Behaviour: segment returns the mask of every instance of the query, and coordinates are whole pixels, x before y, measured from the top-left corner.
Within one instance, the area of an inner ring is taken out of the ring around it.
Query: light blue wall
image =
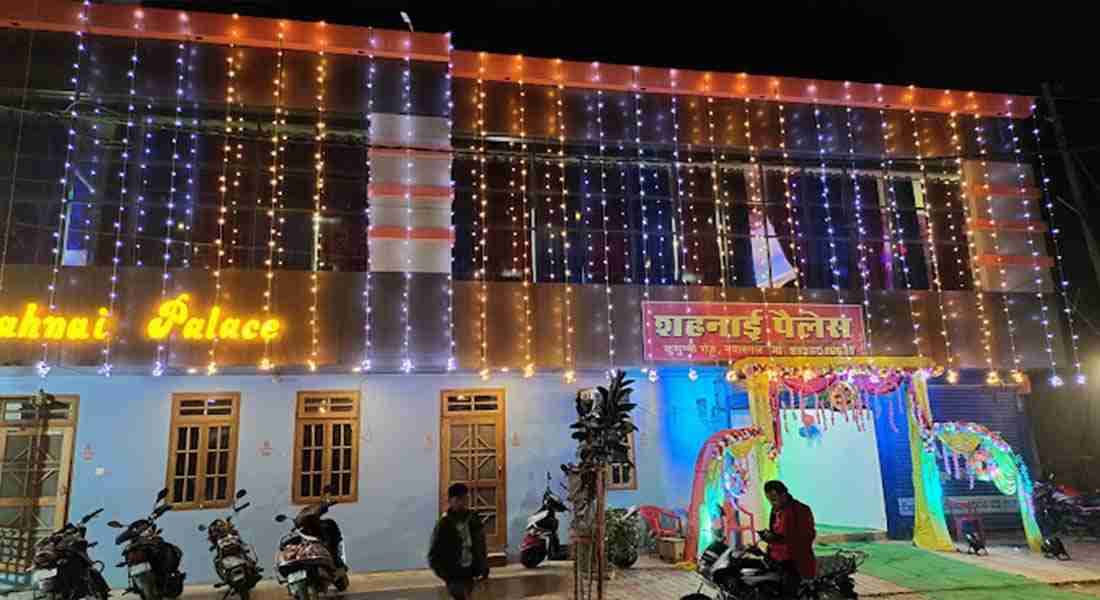
[[[582,375],[576,384],[565,385],[559,376],[495,376],[488,384],[471,375],[352,375],[262,376],[179,377],[51,375],[45,384],[47,392],[80,396],[69,518],[105,506],[104,516],[90,525],[89,538],[102,541],[93,554],[108,565],[106,574],[113,587],[123,584],[124,572],[112,566],[119,560],[114,534],[105,524],[110,519],[128,521],[147,514],[155,491],[164,485],[172,392],[233,391],[242,393],[237,487],[247,489],[253,506],[238,517],[243,531],[268,566],[283,528],[272,521],[274,513],[291,511],[289,486],[292,461],[294,403],[298,390],[359,389],[362,397],[359,503],[334,507],[331,513],[345,532],[351,567],[357,572],[424,567],[429,533],[438,515],[439,425],[439,392],[444,389],[495,387],[507,391],[507,482],[509,555],[515,556],[528,515],[538,507],[548,471],[560,482],[560,464],[571,460],[575,449],[568,426],[575,418],[574,400],[576,389],[605,383],[599,374]],[[638,491],[611,492],[610,505],[653,504],[670,508],[687,508],[695,457],[704,439],[717,429],[748,424],[745,410],[715,411],[713,407],[743,404],[743,394],[713,385],[721,370],[702,370],[694,383],[684,373],[668,372],[655,384],[636,376]],[[181,511],[162,518],[166,538],[184,549],[184,567],[191,583],[215,581],[207,547],[196,527],[220,515],[221,511]],[[31,394],[44,385],[39,377],[0,377],[0,395]],[[260,450],[266,440],[273,446],[271,456],[263,456]],[[90,461],[81,456],[87,447],[93,452]]]

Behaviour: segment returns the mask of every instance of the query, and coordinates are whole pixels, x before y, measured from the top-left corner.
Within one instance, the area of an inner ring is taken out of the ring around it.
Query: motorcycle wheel
[[[533,546],[521,552],[521,564],[527,568],[535,568],[545,560],[547,556],[546,548],[542,545]]]
[[[318,600],[318,591],[306,581],[291,587],[291,592],[295,600]]]
[[[157,586],[155,577],[151,571],[142,574],[137,577],[134,583],[138,593],[143,600],[160,600],[160,594]]]
[[[99,600],[108,600],[110,589],[104,578],[99,571],[91,570],[88,577],[89,583],[89,595]]]
[[[342,574],[333,580],[333,585],[338,592],[343,592],[347,590],[349,586],[349,580],[346,574]]]

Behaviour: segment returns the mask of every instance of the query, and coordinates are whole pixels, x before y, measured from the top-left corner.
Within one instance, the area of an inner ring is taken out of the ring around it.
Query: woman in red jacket
[[[765,494],[772,507],[768,532],[763,532],[763,540],[768,543],[768,554],[771,559],[777,562],[784,572],[784,588],[788,595],[796,594],[801,578],[810,579],[816,577],[816,560],[812,549],[816,534],[813,513],[809,507],[793,498],[784,484],[776,480],[765,483]]]

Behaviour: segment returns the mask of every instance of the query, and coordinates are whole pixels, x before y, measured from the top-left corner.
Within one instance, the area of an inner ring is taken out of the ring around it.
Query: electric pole
[[[1079,180],[1073,156],[1069,148],[1062,122],[1058,115],[1055,101],[1048,83],[1044,83],[1042,87],[1045,101],[1049,112],[1049,119],[1053,125],[1056,139],[1064,166],[1071,196],[1081,221],[1081,227],[1097,284],[1100,285],[1100,250],[1090,228],[1089,208]]]

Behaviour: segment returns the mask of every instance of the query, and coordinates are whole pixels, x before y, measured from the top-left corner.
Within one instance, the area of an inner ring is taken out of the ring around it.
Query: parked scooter
[[[223,596],[223,600],[235,593],[240,600],[248,600],[250,592],[261,579],[262,568],[259,568],[255,550],[243,541],[237,528],[233,522],[233,517],[250,506],[250,502],[239,504],[240,500],[247,494],[246,490],[239,490],[236,495],[230,514],[223,519],[216,519],[208,525],[198,525],[198,531],[206,531],[211,550],[214,554],[213,563],[221,582],[216,584],[214,588],[229,587]]]
[[[325,486],[322,499],[317,503],[304,507],[293,520],[291,531],[281,538],[275,560],[276,576],[279,583],[287,585],[288,591],[297,600],[315,600],[331,586],[342,592],[348,588],[348,580],[343,538],[335,520],[322,518],[336,502],[331,499],[331,486]],[[280,514],[275,517],[276,522],[284,522],[289,519],[286,515]]]
[[[76,524],[70,523],[37,543],[32,561],[33,568],[32,583],[35,598],[45,598],[49,600],[79,600],[83,599],[108,600],[109,588],[101,573],[104,563],[90,559],[88,550],[99,543],[86,540],[86,525],[104,510],[99,509],[84,516]]]
[[[783,598],[783,577],[779,567],[756,543],[739,550],[727,544],[722,523],[725,517],[723,509],[719,506],[720,518],[714,532],[715,540],[704,551],[698,560],[697,571],[704,581],[698,592],[684,596],[680,600],[711,600],[707,595],[701,594],[703,586],[709,586],[717,592],[717,600],[739,600],[743,598],[751,598],[761,600]],[[813,579],[801,582],[797,598],[802,599],[832,598],[836,597],[854,599],[858,598],[852,576],[866,558],[867,554],[859,551],[840,550],[833,556],[817,557],[818,576]]]
[[[183,590],[183,584],[186,574],[179,570],[182,557],[182,549],[162,539],[162,532],[155,522],[173,506],[163,502],[169,491],[163,488],[157,495],[150,515],[126,525],[116,521],[109,521],[108,526],[125,530],[116,537],[116,545],[125,545],[122,551],[124,560],[115,566],[121,567],[126,566],[128,570],[129,590],[138,593],[143,600],[156,600],[179,597]]]
[[[565,560],[567,554],[561,546],[558,534],[558,524],[557,513],[568,512],[568,508],[551,489],[551,475],[547,473],[547,486],[544,492],[540,508],[528,518],[525,537],[521,545],[520,561],[526,568],[535,568],[548,558],[552,560]]]

